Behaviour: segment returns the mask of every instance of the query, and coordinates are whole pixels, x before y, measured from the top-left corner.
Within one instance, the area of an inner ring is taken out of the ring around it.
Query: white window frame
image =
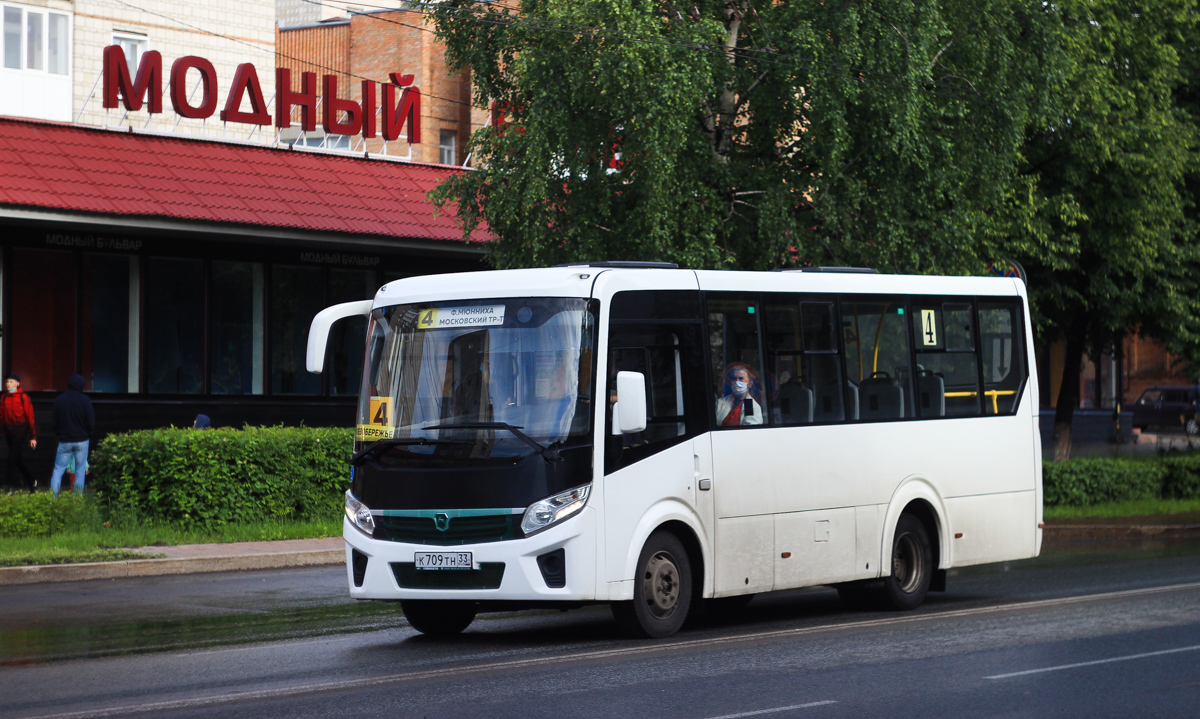
[[[126,59],[130,74],[133,76],[136,72],[142,56],[151,49],[148,35],[129,31],[112,30],[112,45],[122,45],[123,41],[138,44],[138,49],[134,58],[130,59],[126,52]]]
[[[457,140],[458,134],[457,130],[451,129],[441,129],[439,137],[439,159],[441,164],[452,165],[457,165]],[[450,139],[450,144],[444,144],[448,135]],[[449,160],[447,160],[447,154],[449,154]]]
[[[20,68],[10,68],[3,65],[4,37],[0,31],[0,71],[10,72],[33,73],[71,78],[73,70],[73,15],[39,6],[31,6],[14,3],[0,3],[0,23],[2,23],[3,10],[14,9],[21,11],[19,56]],[[67,34],[64,51],[67,60],[65,73],[54,73],[50,71],[50,29],[52,16],[66,17]],[[31,12],[42,16],[41,44],[42,48],[42,69],[28,67],[28,19]]]

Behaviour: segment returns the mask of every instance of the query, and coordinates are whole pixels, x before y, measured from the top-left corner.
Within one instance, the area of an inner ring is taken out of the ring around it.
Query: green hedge
[[[67,530],[100,524],[99,516],[94,505],[89,504],[69,490],[64,490],[57,501],[50,492],[22,492],[0,495],[0,538],[46,536]]]
[[[1106,458],[1094,457],[1073,459],[1062,462],[1045,462],[1043,477],[1044,503],[1048,506],[1088,506],[1105,502],[1150,499],[1200,499],[1200,453],[1133,458]]]
[[[301,521],[339,515],[348,478],[348,461],[352,453],[353,435],[349,428],[246,427],[242,429],[197,430],[176,428],[130,432],[106,436],[95,452],[89,486],[96,488],[100,502],[110,517],[133,520],[161,520],[192,527],[288,519]]]

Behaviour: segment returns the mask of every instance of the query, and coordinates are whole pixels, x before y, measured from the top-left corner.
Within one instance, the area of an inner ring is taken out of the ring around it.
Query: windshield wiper
[[[562,458],[557,449],[552,445],[545,447],[521,431],[523,427],[501,422],[465,422],[463,423],[453,423],[434,425],[422,427],[423,430],[461,429],[502,429],[509,432],[523,442],[538,451],[548,462],[561,460]]]
[[[370,458],[374,459],[379,453],[392,447],[417,444],[422,445],[444,444],[453,443],[457,444],[466,443],[462,440],[442,439],[432,439],[421,437],[407,437],[401,438],[380,439],[366,446],[351,457],[350,464],[357,467],[363,459]]]

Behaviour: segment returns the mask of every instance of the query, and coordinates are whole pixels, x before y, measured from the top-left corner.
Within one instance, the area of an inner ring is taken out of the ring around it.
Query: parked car
[[[1133,426],[1144,431],[1150,427],[1169,429],[1183,429],[1188,435],[1193,436],[1200,434],[1200,419],[1197,415],[1197,408],[1200,403],[1200,394],[1195,386],[1156,386],[1145,390],[1133,405]]]

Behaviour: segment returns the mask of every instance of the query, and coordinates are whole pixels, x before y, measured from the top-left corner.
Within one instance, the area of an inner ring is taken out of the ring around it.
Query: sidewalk
[[[7,567],[0,568],[0,585],[24,584],[227,571],[341,564],[345,562],[344,540],[340,537],[329,538],[254,542],[182,545],[139,548],[133,551],[146,554],[149,558],[93,563]]]
[[[342,564],[345,560],[344,540],[340,537],[317,539],[146,547],[133,550],[148,555],[147,559],[135,559],[109,562],[0,568],[0,585],[7,585],[228,571]],[[1119,520],[1051,520],[1045,524],[1042,549],[1079,542],[1113,542],[1135,544],[1158,540],[1200,540],[1200,514],[1135,518],[1139,523],[1123,523]]]

